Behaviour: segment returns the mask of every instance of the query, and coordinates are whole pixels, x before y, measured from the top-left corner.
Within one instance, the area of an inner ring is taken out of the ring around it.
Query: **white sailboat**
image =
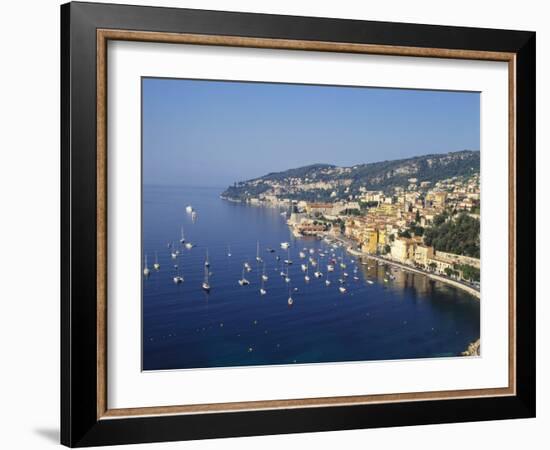
[[[292,300],[291,291],[291,287],[289,284],[289,296],[287,302],[289,306],[292,306],[294,302],[293,298]]]
[[[262,281],[268,281],[268,276],[266,275],[265,266],[265,262],[263,265],[263,272],[261,277],[262,279]]]
[[[227,256],[230,257],[232,256],[230,247],[228,244]]]
[[[189,250],[192,249],[193,245],[191,242],[186,242],[185,244],[185,248]]]
[[[299,252],[299,257],[302,259],[304,259],[306,256],[304,252],[302,251]]]
[[[306,272],[308,266],[305,264],[301,264],[301,270],[304,272]]]
[[[173,282],[176,284],[180,284],[183,283],[184,279],[183,276],[180,275],[180,271],[179,270],[178,265],[175,265],[176,270],[176,274],[173,278]]]
[[[155,252],[155,263],[153,265],[154,268],[157,272],[160,268],[160,265],[158,261],[158,255],[156,251]]]
[[[283,277],[285,276],[284,265],[283,267],[283,262],[281,262],[281,267],[280,276]]]
[[[340,285],[339,290],[342,293],[346,293],[347,291],[347,290],[345,286],[341,286]]]
[[[288,249],[290,247],[290,243],[288,242],[282,242],[280,245],[282,249]]]
[[[305,282],[309,282],[310,280],[310,278],[308,274],[308,268],[306,265],[306,275],[304,277]]]
[[[330,286],[331,282],[329,279],[329,274],[327,271],[327,276],[325,282],[326,286]]]
[[[206,251],[206,258],[204,264],[204,265],[206,268],[210,267],[209,257],[208,248]]]
[[[248,272],[250,272],[252,269],[249,263],[248,262],[247,260],[243,265],[245,270]]]
[[[147,258],[147,254],[145,254],[145,262],[144,266],[143,273],[145,277],[148,277],[150,273],[150,269],[148,267]]]
[[[251,283],[245,278],[244,273],[245,275],[245,270],[243,266],[242,275],[242,276],[240,280],[238,280],[239,285],[242,286],[248,285]]]
[[[181,230],[181,232],[180,243],[184,244],[185,242],[184,229],[182,225]]]
[[[285,282],[288,283],[289,283],[291,279],[290,279],[288,270],[288,266],[286,267]]]
[[[290,265],[294,262],[290,259],[290,251],[291,250],[287,249],[287,259],[284,260],[284,263],[288,265]]]
[[[320,270],[320,268],[322,265],[322,258],[321,258],[318,265],[318,269],[314,272],[314,276],[317,278],[319,278],[323,276],[323,274]]]
[[[186,212],[188,213],[192,213],[193,211],[193,207],[191,205],[187,205],[186,208]]]
[[[174,247],[172,243],[171,248],[172,248],[171,253],[171,257],[172,259],[176,259],[179,253]]]
[[[209,271],[208,266],[205,265],[204,274],[204,280],[202,284],[202,289],[206,291],[207,292],[209,292],[211,288],[209,281]]]
[[[262,262],[262,258],[260,256],[260,245],[258,240],[257,243],[257,250],[256,261],[260,263]]]
[[[330,264],[328,264],[327,267],[327,271],[329,272],[333,272],[334,270],[334,265]]]
[[[367,283],[371,285],[375,283],[371,280],[367,280]]]

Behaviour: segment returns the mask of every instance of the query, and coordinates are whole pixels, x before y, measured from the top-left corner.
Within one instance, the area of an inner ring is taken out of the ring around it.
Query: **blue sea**
[[[328,255],[332,251],[327,243],[313,238],[293,238],[280,209],[250,206],[223,200],[218,196],[224,188],[145,186],[143,190],[143,251],[147,256],[150,275],[143,278],[142,329],[142,370],[161,370],[217,367],[450,357],[459,355],[469,344],[480,337],[480,306],[478,300],[464,292],[422,276],[398,270],[371,260],[365,265],[341,249],[335,250],[335,257],[342,257],[347,269],[336,268],[330,274],[326,269]],[[316,278],[310,264],[308,284],[300,265],[308,261],[298,255],[304,249],[313,249],[316,253],[325,252],[321,278]],[[289,284],[280,274],[282,261],[289,256],[280,246],[281,242],[290,242]],[[256,262],[258,241],[268,279],[264,286],[265,296],[259,293],[264,264]],[[205,274],[204,263],[208,251],[210,265],[209,270],[210,293],[204,292],[201,287]],[[249,263],[253,271],[245,274],[251,285],[239,286],[244,261]],[[186,242],[196,245],[189,251],[180,242],[180,230],[183,225]],[[338,278],[345,278],[346,293],[340,293]],[[196,212],[196,221],[184,209],[190,204]],[[178,274],[184,278],[184,283],[175,284],[172,278]],[[152,268],[156,257],[160,266],[158,272]],[[173,260],[170,252],[179,249],[179,256]],[[331,282],[330,287],[325,284],[327,273]],[[287,302],[290,295],[294,301],[291,307]],[[391,273],[396,279],[389,279],[387,273]]]

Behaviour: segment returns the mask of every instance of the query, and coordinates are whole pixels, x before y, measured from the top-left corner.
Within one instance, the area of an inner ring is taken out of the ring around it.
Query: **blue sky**
[[[233,182],[252,178],[273,172],[315,163],[328,163],[343,166],[409,157],[431,153],[442,153],[467,149],[480,150],[480,94],[460,92],[257,83],[145,78],[143,84],[143,184],[163,184],[225,187]]]

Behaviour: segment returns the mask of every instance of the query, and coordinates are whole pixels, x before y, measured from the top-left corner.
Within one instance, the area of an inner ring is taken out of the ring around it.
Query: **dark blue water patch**
[[[406,272],[370,261],[365,266],[341,249],[334,249],[324,242],[314,239],[293,239],[280,209],[256,207],[225,201],[219,198],[219,189],[175,187],[145,186],[143,192],[143,249],[151,269],[156,254],[161,267],[143,281],[143,370],[152,370],[284,364],[427,358],[458,355],[473,341],[479,338],[479,302],[467,293],[419,275]],[[343,277],[344,270],[337,267],[329,276],[332,285],[325,286],[327,257],[322,262],[324,277],[315,279],[310,265],[310,282],[306,283],[300,265],[303,261],[298,254],[313,249],[318,260],[320,251],[343,258],[349,277]],[[211,292],[207,294],[201,288],[207,251],[209,256]],[[258,243],[268,279],[265,283],[266,295],[259,294],[264,266],[256,261]],[[294,263],[288,267],[289,284],[280,276],[281,264],[281,260],[290,257]],[[253,269],[245,275],[250,282],[249,286],[238,286],[245,260]],[[181,225],[184,229],[186,241],[196,244],[190,251],[179,243]],[[172,243],[181,252],[176,260],[172,260],[167,243]],[[346,294],[339,293],[338,278],[345,278]],[[197,213],[195,221],[184,209],[190,203]],[[177,286],[172,280],[177,273],[186,280]],[[289,252],[280,247],[280,242],[291,242]],[[289,295],[294,301],[292,307],[287,306]],[[394,274],[395,280],[389,280],[388,273]],[[267,251],[268,247],[275,249],[274,254]]]

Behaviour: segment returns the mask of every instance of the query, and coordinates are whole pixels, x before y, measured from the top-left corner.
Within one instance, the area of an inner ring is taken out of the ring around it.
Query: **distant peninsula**
[[[237,181],[220,195],[224,199],[242,202],[265,198],[285,198],[291,200],[334,202],[354,198],[366,191],[379,191],[389,194],[400,188],[405,189],[410,186],[429,187],[440,181],[457,177],[469,177],[480,172],[480,151],[463,150],[442,154],[431,154],[403,159],[355,165],[350,167],[340,167],[329,164],[315,164],[273,173],[245,181]]]

